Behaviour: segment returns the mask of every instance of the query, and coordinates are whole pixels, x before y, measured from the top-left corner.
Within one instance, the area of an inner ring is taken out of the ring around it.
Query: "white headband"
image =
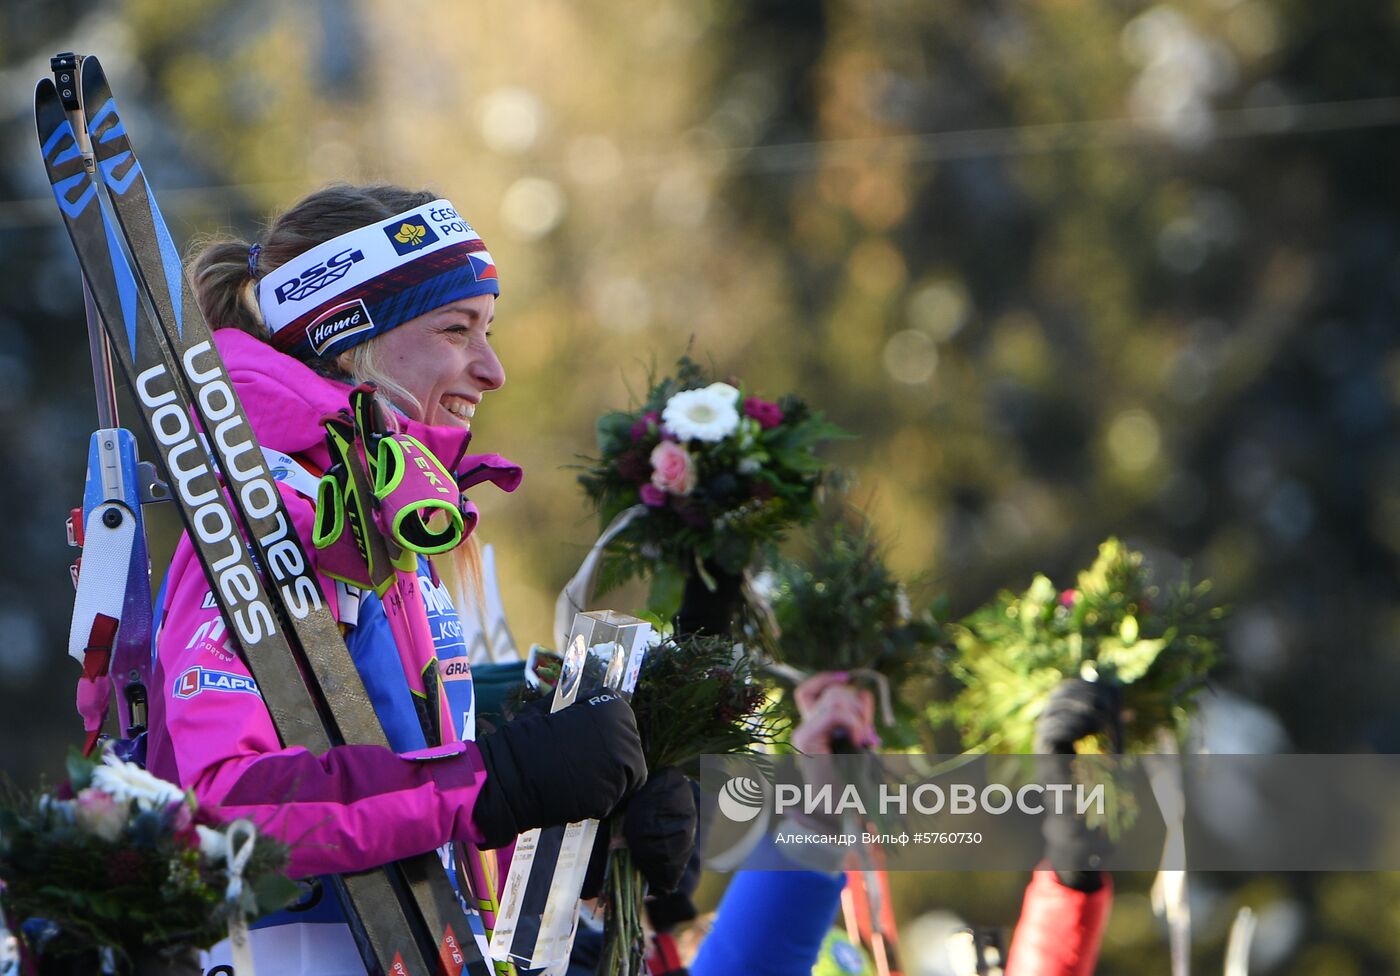
[[[258,302],[275,346],[287,352],[309,348],[319,356],[333,356],[441,305],[464,298],[500,292],[495,266],[480,237],[447,200],[441,199],[339,236],[310,249],[265,275],[257,284]]]

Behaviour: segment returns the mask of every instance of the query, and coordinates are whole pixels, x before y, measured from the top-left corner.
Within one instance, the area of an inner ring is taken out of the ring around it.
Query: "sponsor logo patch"
[[[180,674],[176,680],[174,688],[175,697],[181,699],[189,699],[206,691],[259,695],[257,685],[250,676],[195,666]]]
[[[398,255],[405,255],[420,249],[439,240],[439,235],[430,225],[430,221],[421,213],[415,213],[383,227],[384,232]]]
[[[312,347],[318,355],[324,355],[332,343],[347,337],[370,331],[374,325],[363,302],[357,299],[337,306],[329,310],[306,327],[306,334]]]
[[[354,263],[364,260],[364,253],[357,249],[348,249],[327,259],[324,263],[318,263],[302,274],[278,286],[274,292],[279,305],[289,301],[299,302],[318,292],[328,285],[344,277]]]
[[[471,666],[468,660],[464,658],[452,658],[444,662],[442,666],[442,679],[446,681],[465,680],[470,681],[472,676]]]
[[[460,950],[456,936],[452,928],[448,926],[443,937],[440,947],[440,960],[445,972],[460,971],[466,960]]]

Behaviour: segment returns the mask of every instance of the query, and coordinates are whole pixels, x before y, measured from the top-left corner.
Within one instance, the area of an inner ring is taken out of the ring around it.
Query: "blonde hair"
[[[385,398],[409,412],[423,416],[423,406],[416,397],[389,375],[380,362],[378,337],[362,343],[341,354],[335,361],[343,376],[355,384],[371,383],[375,385],[381,399]]]
[[[459,616],[473,614],[478,626],[467,629],[485,629],[484,622],[485,602],[484,598],[483,565],[480,544],[474,534],[455,549],[433,558],[434,567],[447,587]],[[487,633],[488,651],[491,634]]]

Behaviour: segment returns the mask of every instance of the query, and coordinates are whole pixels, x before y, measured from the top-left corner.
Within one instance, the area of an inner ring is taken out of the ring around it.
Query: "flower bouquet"
[[[822,670],[846,672],[854,680],[871,682],[878,693],[881,740],[887,746],[901,749],[918,745],[917,710],[907,699],[921,699],[941,659],[942,630],[931,610],[913,611],[905,586],[888,569],[877,537],[859,517],[848,512],[835,519],[822,521],[812,534],[803,560],[780,559],[758,576],[754,589],[770,612],[763,615],[770,626],[761,629],[763,646],[779,675],[794,684]]]
[[[1098,751],[1154,751],[1159,729],[1183,735],[1197,696],[1217,658],[1216,632],[1226,610],[1206,602],[1210,582],[1192,584],[1185,578],[1165,588],[1155,585],[1141,555],[1112,538],[1103,543],[1091,568],[1079,574],[1076,587],[1060,590],[1046,577],[1038,574],[1023,594],[1004,593],[951,628],[958,652],[949,669],[963,687],[950,703],[932,708],[935,718],[954,723],[970,751],[1029,754],[1034,751],[1035,722],[1052,692],[1066,676],[1116,683],[1123,701],[1123,742],[1098,742]]]
[[[772,743],[785,729],[786,719],[769,708],[767,692],[756,671],[756,663],[742,647],[722,637],[694,635],[665,640],[647,653],[632,702],[648,770],[688,766],[704,755],[730,755],[753,751],[757,746]],[[646,883],[624,844],[610,851],[605,884],[606,908],[602,963],[596,972],[610,976],[641,974],[644,943],[641,913],[646,893]],[[612,824],[615,835],[622,825]]]
[[[605,527],[630,509],[634,517],[609,541],[598,581],[603,592],[633,577],[651,577],[650,611],[668,622],[680,607],[687,579],[697,575],[711,592],[717,588],[715,574],[741,577],[758,546],[779,542],[791,526],[806,523],[816,516],[815,496],[825,467],[813,449],[824,441],[846,435],[791,394],[773,402],[749,395],[733,384],[713,381],[696,362],[682,357],[675,375],[653,383],[644,403],[637,410],[606,413],[597,423],[599,457],[590,461],[578,478]]]
[[[69,783],[59,791],[6,803],[0,810],[0,901],[8,918],[39,934],[28,947],[45,959],[96,959],[110,953],[113,964],[129,969],[142,959],[171,958],[192,947],[208,947],[228,935],[230,922],[285,907],[301,893],[298,885],[283,874],[289,852],[285,844],[255,832],[248,821],[238,821],[222,829],[197,808],[193,796],[109,754],[98,762],[74,754],[68,760]]]

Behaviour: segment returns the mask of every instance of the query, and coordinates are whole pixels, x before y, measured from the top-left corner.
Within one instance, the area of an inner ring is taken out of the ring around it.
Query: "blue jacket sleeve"
[[[702,944],[698,955],[690,969],[691,976],[730,976],[737,972],[749,976],[810,976],[825,937],[835,921],[845,880],[844,875],[798,870],[742,870],[736,874],[722,899],[715,922]]]

